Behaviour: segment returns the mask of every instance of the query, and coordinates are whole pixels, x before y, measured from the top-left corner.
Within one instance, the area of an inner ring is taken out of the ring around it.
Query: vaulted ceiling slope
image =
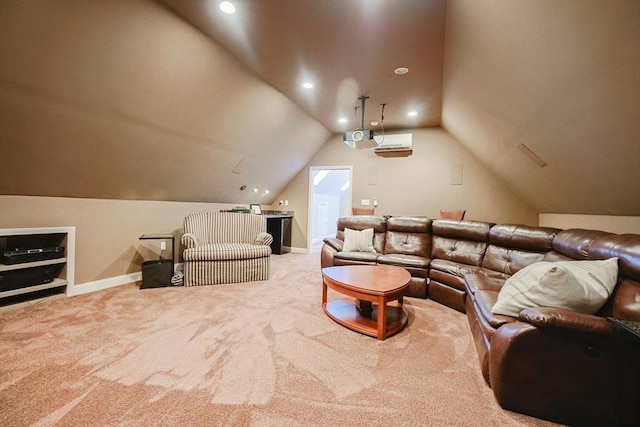
[[[442,125],[476,155],[526,202],[539,212],[640,215],[640,3],[636,0],[483,0],[234,0],[239,13],[224,17],[217,8],[219,0],[141,0],[95,2],[76,0],[0,1],[0,156],[3,160],[0,194],[247,203],[269,203],[332,135],[352,128],[358,119],[353,110],[360,95],[370,96],[365,123],[380,117],[379,103],[386,103],[385,127],[399,129]],[[537,167],[523,152],[521,145],[541,157],[547,166]],[[317,85],[311,92],[299,87],[305,78]],[[392,72],[397,66],[408,66],[410,73],[398,76]],[[336,122],[341,115],[350,118],[347,124]],[[419,113],[407,118],[409,108]]]
[[[558,1],[554,0],[452,0],[446,1],[326,0],[266,1],[234,0],[239,12],[231,17],[219,13],[217,1],[193,0],[160,0],[197,27],[332,131],[341,132],[355,124],[339,125],[336,119],[357,104],[358,95],[370,95],[366,124],[378,114],[377,103],[388,102],[384,122],[391,128],[442,125],[467,147],[523,199],[539,212],[629,215],[640,215],[640,2],[633,0]],[[303,92],[299,84],[306,78],[316,83],[317,92]],[[419,116],[411,123],[405,115],[409,106],[418,106]],[[409,67],[409,74],[395,77],[390,70],[401,65]],[[537,167],[525,153],[539,156],[546,165]]]
[[[275,195],[299,171],[330,136],[331,132],[281,93],[250,72],[226,51],[164,6],[152,0],[111,1],[33,0],[34,1],[0,1],[0,157],[2,161],[1,194],[98,198],[246,203],[270,203]]]
[[[442,125],[481,159],[519,194],[540,212],[622,215],[640,215],[640,2],[635,0],[540,1],[459,1],[448,1],[447,10]],[[544,167],[536,166],[524,153],[519,144],[523,144],[546,162]]]
[[[230,16],[219,11],[220,0],[159,0],[202,31],[230,52],[255,73],[295,102],[325,126],[338,133],[361,126],[361,109],[356,113],[354,108],[360,105],[360,95],[370,96],[365,109],[365,127],[371,128],[369,121],[382,118],[380,104],[385,103],[384,124],[386,128],[413,128],[440,125],[441,115],[442,73],[446,0],[232,0],[238,12]],[[399,67],[409,68],[408,74],[396,75],[393,71]],[[302,88],[303,81],[314,84],[312,91]],[[347,123],[339,123],[339,117],[347,118]],[[415,111],[417,116],[407,116],[408,111]],[[380,124],[372,128],[382,131]]]

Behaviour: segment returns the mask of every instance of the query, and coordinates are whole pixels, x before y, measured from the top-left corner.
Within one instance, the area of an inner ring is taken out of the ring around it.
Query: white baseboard
[[[291,253],[307,254],[309,253],[309,249],[307,248],[291,247]]]
[[[74,296],[106,289],[131,283],[142,280],[142,272],[136,272],[114,277],[88,282],[82,284],[76,285],[71,289],[67,288],[67,296]],[[174,266],[174,272],[183,271],[183,263],[176,263]]]
[[[74,296],[88,293],[106,289],[113,287],[131,283],[142,280],[142,272],[137,272],[128,274],[94,281],[93,281],[75,285],[72,289],[67,289],[67,296]]]

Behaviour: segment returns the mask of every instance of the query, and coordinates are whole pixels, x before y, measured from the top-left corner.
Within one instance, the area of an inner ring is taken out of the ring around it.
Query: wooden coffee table
[[[383,340],[399,332],[407,323],[407,315],[403,308],[403,298],[412,276],[403,268],[399,267],[378,265],[348,265],[322,268],[323,284],[322,305],[325,312],[331,319],[344,326],[355,331]],[[327,291],[328,287],[352,298],[327,301]],[[387,303],[397,300],[397,304],[393,305]]]

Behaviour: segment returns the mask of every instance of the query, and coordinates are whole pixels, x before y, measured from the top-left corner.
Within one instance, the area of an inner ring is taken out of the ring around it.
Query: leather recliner
[[[553,249],[543,257],[543,261],[576,260],[600,260],[618,256],[619,273],[618,281],[613,294],[596,316],[553,307],[530,308],[521,311],[517,318],[491,313],[505,280],[481,275],[466,275],[465,280],[467,292],[466,311],[483,372],[498,402],[503,408],[545,419],[572,425],[609,425],[614,421],[617,387],[616,336],[614,327],[607,320],[608,316],[640,322],[640,235],[617,235],[599,231],[574,229],[559,232],[552,242]]]

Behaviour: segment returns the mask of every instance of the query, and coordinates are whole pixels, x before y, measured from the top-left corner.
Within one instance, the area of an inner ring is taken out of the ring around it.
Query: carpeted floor
[[[409,319],[407,329],[383,342],[345,329],[328,318],[321,309],[321,280],[318,254],[273,256],[270,281],[188,288],[140,289],[134,284],[70,298],[58,298],[0,312],[0,426],[105,425],[149,426],[178,425],[241,425],[290,426],[307,425],[358,426],[393,425],[416,426],[545,426],[554,424],[501,409],[482,378],[465,315],[431,301],[405,298]]]

